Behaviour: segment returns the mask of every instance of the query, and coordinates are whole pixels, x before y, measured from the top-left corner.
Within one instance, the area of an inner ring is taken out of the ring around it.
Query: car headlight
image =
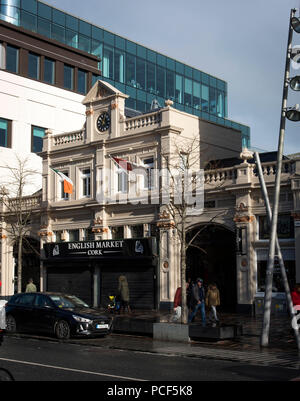
[[[73,315],[72,316],[77,322],[84,323],[92,323],[92,320],[86,318],[80,317],[82,316]]]

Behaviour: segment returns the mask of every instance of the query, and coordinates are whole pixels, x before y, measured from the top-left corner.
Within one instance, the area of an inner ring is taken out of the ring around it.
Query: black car
[[[5,306],[6,312],[6,330],[8,333],[29,331],[32,332],[42,332],[56,335],[58,339],[67,339],[71,336],[79,336],[106,335],[111,331],[112,319],[109,317],[101,315],[99,311],[90,307],[84,302],[75,296],[61,293],[48,293],[20,293],[12,296]]]

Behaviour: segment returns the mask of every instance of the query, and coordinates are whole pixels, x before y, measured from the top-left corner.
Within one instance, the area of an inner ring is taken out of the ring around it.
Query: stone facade
[[[203,121],[197,117],[175,110],[169,102],[162,108],[149,113],[127,118],[125,110],[125,95],[107,83],[98,80],[83,102],[86,108],[86,124],[82,130],[56,135],[49,131],[44,140],[43,153],[43,185],[39,233],[41,248],[48,243],[62,241],[66,242],[90,240],[111,240],[122,234],[124,239],[155,236],[159,249],[152,251],[156,261],[152,271],[154,296],[153,307],[171,307],[176,289],[180,284],[180,255],[174,222],[163,203],[150,204],[121,203],[115,200],[136,185],[137,181],[116,167],[113,157],[120,158],[139,165],[150,163],[152,168],[163,169],[165,161],[163,154],[172,156],[178,143],[190,143],[196,136],[200,143],[197,169],[205,167],[209,161],[236,157],[237,163],[223,169],[217,166],[204,170],[204,213],[187,217],[185,231],[190,232],[201,227],[213,227],[220,233],[222,228],[232,238],[236,300],[238,305],[251,308],[255,295],[261,286],[259,282],[264,263],[267,259],[268,242],[262,227],[266,213],[255,165],[249,161],[252,156],[241,150],[241,134],[234,130]],[[284,159],[281,188],[280,211],[286,222],[293,218],[290,232],[286,229],[280,241],[284,258],[291,262],[291,273],[296,275],[291,281],[300,281],[300,158]],[[10,280],[12,259],[8,252],[2,252],[2,295],[11,295],[13,290]],[[92,270],[92,298],[95,305],[99,304],[103,276],[100,262]],[[264,177],[272,200],[272,190],[274,183],[276,162],[263,163]],[[62,194],[62,183],[50,167],[65,173],[73,180],[74,188],[72,195]],[[47,290],[47,260],[41,261],[41,290]],[[109,128],[99,131],[98,118],[103,113],[108,113],[110,120]],[[103,201],[103,194],[114,199],[108,203]],[[197,274],[197,262],[193,262],[193,274]],[[194,260],[201,259],[201,254],[193,253]],[[218,283],[218,273],[210,274]],[[2,238],[2,250],[6,243],[7,239]],[[289,232],[296,234],[290,239]],[[108,183],[102,180],[105,175]],[[138,270],[135,276],[138,280]]]

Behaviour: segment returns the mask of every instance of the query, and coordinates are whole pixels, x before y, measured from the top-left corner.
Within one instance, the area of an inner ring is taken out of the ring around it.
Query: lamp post
[[[285,73],[284,78],[281,115],[277,156],[277,165],[275,181],[274,197],[274,201],[272,214],[270,238],[266,276],[265,290],[264,307],[263,321],[261,337],[261,346],[263,347],[268,346],[269,342],[270,316],[271,312],[272,291],[273,275],[275,252],[279,202],[280,188],[284,140],[287,111],[287,102],[289,82],[289,74],[291,62],[291,50],[293,34],[293,30],[300,33],[300,24],[298,18],[295,17],[296,9],[292,9],[290,14],[288,39],[286,57]],[[292,112],[288,115],[292,118]],[[299,121],[294,119],[293,121]]]

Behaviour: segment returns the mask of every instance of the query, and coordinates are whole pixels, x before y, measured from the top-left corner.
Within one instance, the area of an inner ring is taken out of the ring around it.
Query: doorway
[[[195,235],[198,234],[193,243],[198,247],[190,246],[187,250],[187,277],[194,281],[198,278],[202,278],[206,289],[209,284],[215,282],[219,288],[221,301],[220,310],[229,312],[236,310],[237,302],[236,250],[235,233],[224,227],[216,224],[210,224],[206,225],[200,225],[194,228],[187,233],[187,242]]]

